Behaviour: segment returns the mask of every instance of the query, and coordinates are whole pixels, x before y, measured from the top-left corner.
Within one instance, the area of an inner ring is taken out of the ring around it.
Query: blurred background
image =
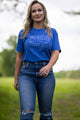
[[[54,120],[80,120],[80,109],[77,107],[80,106],[80,92],[79,94],[80,88],[80,0],[40,0],[45,6],[47,10],[48,16],[48,18],[50,22],[51,27],[55,28],[57,30],[59,37],[60,44],[62,52],[60,54],[59,58],[57,62],[54,66],[53,68],[55,76],[57,80],[56,90],[54,100],[55,104],[53,112]],[[16,51],[17,37],[19,32],[23,27],[24,20],[26,15],[28,6],[32,0],[0,0],[0,101],[1,105],[0,110],[0,120],[10,120],[10,118],[8,115],[11,110],[11,117],[16,116],[11,119],[14,120],[18,120],[17,113],[18,115],[20,111],[18,106],[18,109],[14,103],[16,103],[19,107],[19,102],[18,93],[15,92],[13,87],[15,63],[16,55]],[[66,110],[66,114],[61,115],[60,111],[63,112]],[[15,98],[16,95],[16,99],[11,100],[13,96]],[[35,120],[38,120],[37,116],[36,118],[35,116]],[[12,106],[10,107],[7,104],[7,103]],[[67,103],[67,101],[68,100],[71,102]],[[72,112],[73,110],[72,114],[68,114]],[[65,110],[64,106],[66,106]],[[15,107],[11,107],[13,106],[15,106]],[[69,108],[66,107],[69,106]]]
[[[62,51],[62,52],[58,61],[54,67],[54,72],[56,72],[64,70],[76,70],[80,68],[80,0],[53,0],[47,1],[49,0],[43,1],[45,0],[40,0],[46,7],[48,13],[48,17],[50,22],[51,27],[55,28],[57,30],[59,37],[60,44]],[[17,37],[19,32],[23,27],[23,23],[27,12],[27,8],[31,1],[32,0],[24,0],[26,1],[18,0],[1,0],[0,5],[0,52],[1,52],[6,48],[12,48],[13,46],[12,44],[12,46],[6,41],[10,39],[11,35],[13,40],[13,37],[15,40],[14,36],[16,36]],[[16,37],[16,41],[17,43],[17,39]],[[1,69],[0,72],[2,71]],[[15,41],[14,39],[13,41]]]

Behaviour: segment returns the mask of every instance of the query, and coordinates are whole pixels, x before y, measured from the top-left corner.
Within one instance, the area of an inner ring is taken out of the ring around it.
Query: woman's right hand
[[[14,83],[14,87],[18,92],[18,75],[19,75],[22,64],[23,53],[19,52],[17,52],[16,60],[15,67],[15,78]]]
[[[18,80],[16,78],[14,81],[14,87],[17,92],[18,90]]]

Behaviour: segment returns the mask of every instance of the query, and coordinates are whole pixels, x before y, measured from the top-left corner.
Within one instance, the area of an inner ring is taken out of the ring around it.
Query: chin
[[[35,20],[35,22],[42,22],[44,20]]]

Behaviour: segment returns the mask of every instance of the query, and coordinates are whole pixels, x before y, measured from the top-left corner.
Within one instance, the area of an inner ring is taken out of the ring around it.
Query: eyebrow
[[[44,9],[43,8],[39,6],[38,8],[40,9]],[[35,8],[34,6],[34,8],[32,7],[34,10]]]
[[[38,8],[39,11],[39,9],[44,10],[42,8]],[[36,10],[34,7],[32,10]]]
[[[36,9],[34,8],[32,9],[30,10],[32,11],[36,11]],[[38,8],[37,10],[44,10],[42,8]]]

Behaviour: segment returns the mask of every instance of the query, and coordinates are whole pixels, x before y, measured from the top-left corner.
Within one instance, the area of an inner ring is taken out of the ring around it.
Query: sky
[[[79,15],[75,16],[66,14],[64,11],[70,11],[74,10],[76,11],[80,10],[80,0],[45,0],[40,0],[45,6],[47,10],[48,16],[48,18],[50,22],[51,27],[55,28],[57,30],[59,38],[60,45],[62,50],[59,56],[59,58],[57,62],[53,67],[54,72],[57,72],[63,70],[70,70],[74,69],[75,70],[80,68],[80,17]],[[6,12],[0,13],[0,51],[4,48],[8,47],[6,41],[9,37],[11,35],[17,35],[17,37],[19,32],[23,27],[23,23],[26,15],[27,7],[30,3],[33,0],[27,0],[27,4],[26,9],[23,16],[19,16],[19,15],[13,12]],[[19,10],[21,9],[20,7]]]

